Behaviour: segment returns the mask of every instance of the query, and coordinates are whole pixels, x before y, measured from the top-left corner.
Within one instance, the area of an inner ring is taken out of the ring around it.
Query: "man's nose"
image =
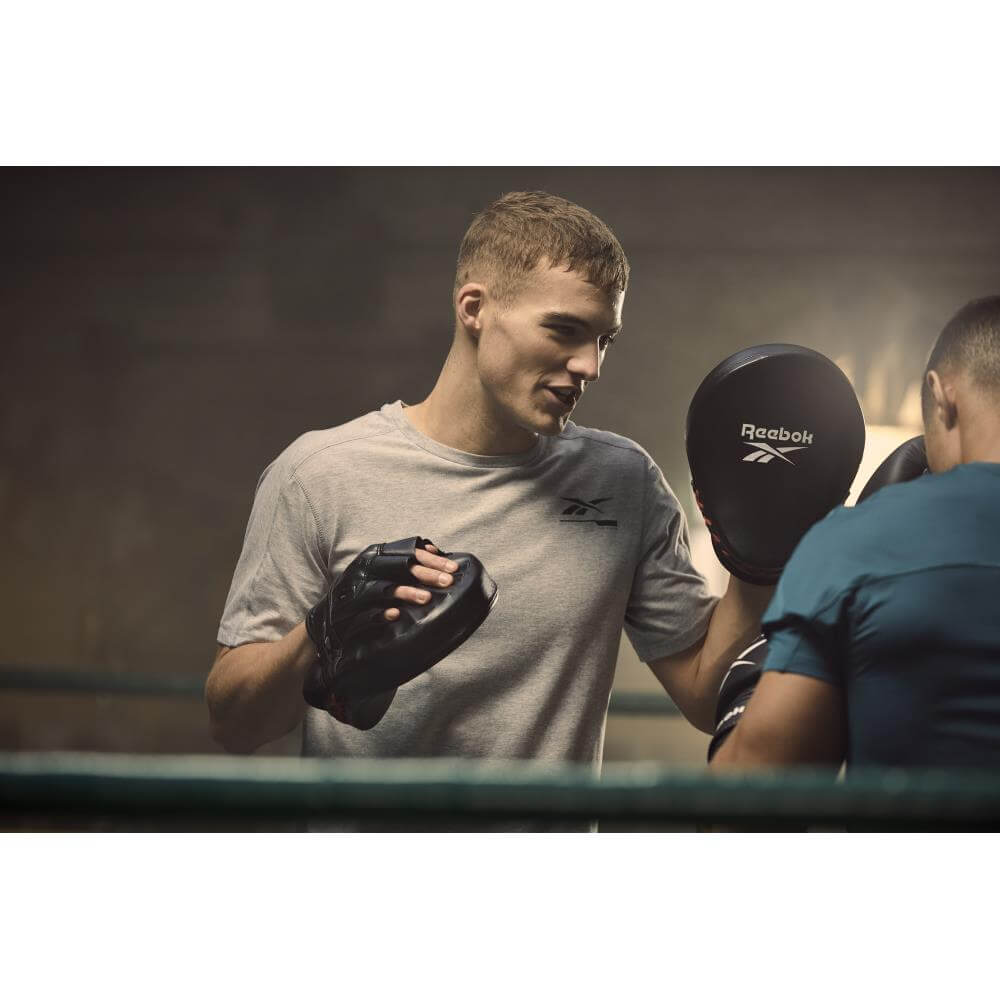
[[[567,370],[572,374],[587,382],[594,382],[598,380],[600,373],[601,356],[597,344],[594,342],[577,350],[567,362]]]

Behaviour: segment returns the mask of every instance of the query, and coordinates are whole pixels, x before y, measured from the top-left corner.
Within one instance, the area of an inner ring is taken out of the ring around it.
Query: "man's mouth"
[[[560,386],[546,385],[546,390],[565,407],[572,408],[575,404],[578,398],[578,390],[572,386]]]

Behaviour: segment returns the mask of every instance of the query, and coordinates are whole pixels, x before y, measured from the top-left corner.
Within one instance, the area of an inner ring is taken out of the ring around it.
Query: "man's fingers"
[[[405,586],[398,586],[393,592],[393,597],[398,600],[416,604],[425,604],[429,601],[431,596],[428,591],[413,587]]]
[[[435,553],[425,549],[417,548],[415,551],[415,557],[422,566],[435,570],[452,573],[458,570],[458,564],[453,561]],[[415,566],[412,571],[416,576],[421,568],[420,566]]]
[[[418,548],[415,551],[419,564],[412,567],[411,572],[416,579],[429,586],[438,587],[447,587],[453,583],[452,573],[458,569],[458,564],[431,551]],[[418,587],[400,586],[393,591],[393,597],[398,600],[420,605],[426,604],[431,599],[431,593]],[[398,608],[389,608],[383,613],[386,621],[393,621],[399,618],[400,612]]]
[[[410,572],[421,582],[430,586],[437,587],[445,587],[450,585],[453,581],[453,577],[447,572],[442,573],[439,569],[422,566],[413,566]]]

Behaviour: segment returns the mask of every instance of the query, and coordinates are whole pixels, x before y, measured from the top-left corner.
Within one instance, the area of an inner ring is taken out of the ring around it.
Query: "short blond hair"
[[[563,266],[582,275],[587,281],[609,294],[626,291],[629,275],[629,264],[620,243],[608,226],[589,211],[563,198],[540,191],[507,193],[475,216],[463,238],[458,256],[454,292],[471,280],[489,280],[494,296],[504,305],[515,297],[527,277],[544,257],[552,267]]]

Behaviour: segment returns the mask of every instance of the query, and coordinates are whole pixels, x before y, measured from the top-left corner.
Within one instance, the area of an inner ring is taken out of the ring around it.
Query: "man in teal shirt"
[[[804,536],[784,571],[761,624],[769,642],[762,677],[738,725],[713,759],[712,768],[806,765],[906,767],[1000,768],[1000,295],[970,302],[951,319],[937,340],[925,372],[922,397],[929,476],[887,487],[858,507],[836,509]]]

